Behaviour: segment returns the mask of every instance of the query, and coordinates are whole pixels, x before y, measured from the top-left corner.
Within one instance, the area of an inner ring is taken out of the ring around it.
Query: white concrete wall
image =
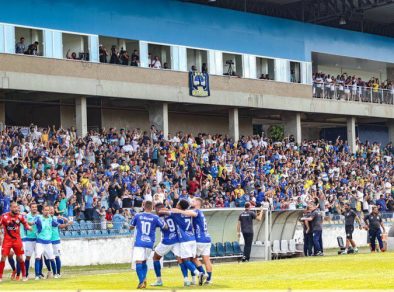
[[[169,112],[169,133],[174,134],[179,131],[186,133],[191,133],[195,135],[199,133],[208,133],[213,134],[217,133],[224,134],[229,134],[229,123],[228,116],[211,116],[195,114],[185,114],[175,113]],[[252,127],[252,120],[250,119],[239,117],[239,132],[240,136],[245,135],[251,135],[253,130]]]
[[[134,110],[134,111],[129,110],[117,109],[102,109],[102,125],[106,128],[115,127],[119,129],[122,128],[130,129],[135,128],[140,128],[144,130],[148,130],[150,128],[148,111],[138,111]]]

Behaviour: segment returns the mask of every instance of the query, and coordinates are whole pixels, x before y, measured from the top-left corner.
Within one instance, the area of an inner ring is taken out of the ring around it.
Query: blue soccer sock
[[[26,259],[25,262],[26,277],[28,277],[28,274],[30,266],[30,259]]]
[[[208,275],[207,280],[207,281],[211,281],[212,273],[213,272],[207,272]]]
[[[136,271],[139,281],[140,284],[144,281],[144,277],[143,273],[144,271],[143,272],[144,267],[143,269],[143,264],[141,263],[137,263],[136,266]]]
[[[50,265],[52,269],[53,273],[56,273],[56,267],[55,260],[48,260],[50,263]]]
[[[155,273],[157,278],[161,278],[161,264],[159,260],[153,262],[154,266]]]
[[[144,279],[142,280],[145,280],[147,276],[148,271],[148,267],[146,262],[145,262],[141,265],[143,265],[143,273]]]
[[[42,268],[43,270],[43,259],[41,258],[39,259],[40,263],[39,268],[40,268],[39,273],[39,275],[43,275]]]
[[[194,264],[189,260],[185,260],[184,263],[188,270],[191,271],[193,277],[194,274],[195,276],[197,271],[197,270]]]
[[[19,262],[17,262],[16,265],[16,270],[17,276],[20,276],[21,272],[21,267]]]
[[[35,262],[35,276],[38,277],[41,275],[41,267],[42,263],[41,259],[36,259]]]
[[[51,264],[49,259],[43,258],[45,259],[44,262],[45,260],[45,265],[48,271],[51,271]]]
[[[13,257],[8,257],[8,261],[10,266],[13,272],[14,271],[16,270],[15,263],[15,259],[14,261]]]
[[[184,263],[180,263],[179,266],[181,270],[182,274],[184,278],[187,278],[187,275],[188,271]]]
[[[205,274],[205,271],[202,265],[197,267],[196,267],[198,271],[204,274]]]
[[[61,260],[59,256],[56,256],[55,260],[56,264],[56,274],[59,275],[61,274]]]

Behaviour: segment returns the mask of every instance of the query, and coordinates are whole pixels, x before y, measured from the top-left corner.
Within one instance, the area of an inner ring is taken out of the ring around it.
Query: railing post
[[[373,91],[371,87],[369,88],[370,92],[370,102],[373,103]]]

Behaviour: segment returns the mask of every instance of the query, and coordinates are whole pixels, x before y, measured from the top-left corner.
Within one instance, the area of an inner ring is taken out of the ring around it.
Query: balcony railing
[[[361,86],[342,85],[327,83],[313,82],[313,97],[318,98],[333,100],[340,100],[349,101],[370,103],[389,104],[394,105],[394,87],[390,89],[375,88],[371,87]]]

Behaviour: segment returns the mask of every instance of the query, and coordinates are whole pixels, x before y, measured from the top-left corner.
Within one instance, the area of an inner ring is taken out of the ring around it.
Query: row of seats
[[[114,229],[111,229],[107,230],[92,230],[68,231],[64,231],[60,232],[61,238],[83,238],[102,237],[107,237],[117,235],[130,235],[131,231],[127,229],[122,229],[118,230]]]
[[[99,229],[99,223],[96,223],[96,224],[91,221],[87,221],[81,220],[79,222],[75,221],[74,220],[73,224],[68,227],[68,230],[71,231],[91,230]]]
[[[212,259],[227,258],[240,258],[243,254],[240,247],[239,242],[235,241],[231,243],[229,242],[225,242],[224,244],[220,242],[215,243],[217,244],[212,243],[211,245],[210,256]],[[176,256],[171,252],[164,256],[164,261],[167,262],[172,262],[176,261]]]
[[[272,246],[271,251],[272,259],[287,258],[287,257],[300,256],[303,254],[303,250],[297,250],[295,238],[290,240],[284,240],[278,241],[280,240],[274,240]]]

